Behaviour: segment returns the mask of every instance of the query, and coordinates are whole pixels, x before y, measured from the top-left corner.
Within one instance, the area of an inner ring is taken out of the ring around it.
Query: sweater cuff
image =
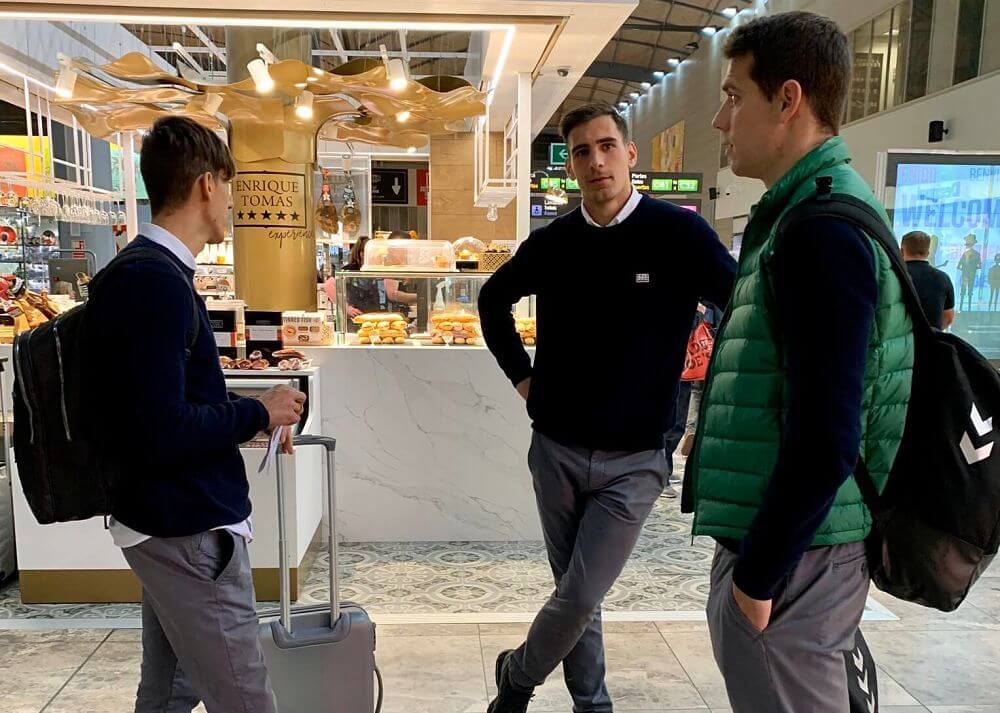
[[[529,365],[525,367],[520,367],[514,370],[507,372],[507,376],[515,388],[526,379],[531,378],[532,374],[532,367]]]
[[[744,594],[752,599],[764,601],[773,599],[780,582],[771,582],[765,577],[760,576],[759,572],[755,572],[751,562],[749,566],[743,557],[739,557],[734,567],[732,579],[735,586]]]

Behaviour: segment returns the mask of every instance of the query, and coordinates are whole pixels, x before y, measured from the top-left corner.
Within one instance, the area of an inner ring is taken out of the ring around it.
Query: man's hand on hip
[[[762,632],[766,629],[770,622],[772,611],[773,600],[762,600],[752,599],[741,591],[734,583],[733,588],[734,599],[740,610],[754,628]]]
[[[296,424],[300,421],[306,397],[304,393],[285,385],[280,385],[272,388],[263,394],[261,401],[264,405],[269,415],[268,433],[279,426],[291,426]]]
[[[530,391],[531,383],[531,377],[525,379],[516,385],[517,392],[521,395],[524,400],[527,400]]]

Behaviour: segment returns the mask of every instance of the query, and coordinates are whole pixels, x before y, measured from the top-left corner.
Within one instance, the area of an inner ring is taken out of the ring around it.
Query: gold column
[[[269,120],[262,116],[233,118],[230,129],[230,141],[237,158],[237,174],[233,182],[234,259],[237,298],[245,301],[249,309],[276,311],[297,310],[316,311],[316,243],[313,222],[313,179],[315,156],[315,138],[286,128],[286,122]],[[261,28],[226,28],[229,82],[238,82],[248,77],[247,62],[258,57],[256,46],[260,41],[280,59],[296,59],[311,64],[309,33]],[[237,149],[248,132],[273,132],[277,135],[267,142],[276,148],[271,156],[262,156],[254,160],[238,160],[247,153]],[[282,114],[293,110],[286,101]],[[294,156],[302,162],[288,162],[289,156]]]

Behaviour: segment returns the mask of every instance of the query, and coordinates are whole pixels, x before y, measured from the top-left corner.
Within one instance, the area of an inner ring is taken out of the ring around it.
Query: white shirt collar
[[[598,228],[615,226],[628,218],[634,211],[640,203],[642,196],[638,191],[633,188],[630,197],[616,216],[605,226],[599,225],[591,216],[588,212],[585,206],[581,203],[581,208],[584,219],[590,225]]]
[[[162,227],[151,223],[140,223],[139,228],[139,234],[169,251],[188,268],[192,271],[196,271],[196,260],[190,249],[177,237]]]

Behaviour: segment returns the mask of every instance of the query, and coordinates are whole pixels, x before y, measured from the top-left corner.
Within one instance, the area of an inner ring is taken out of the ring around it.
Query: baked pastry
[[[280,360],[295,358],[302,360],[306,359],[305,354],[299,350],[292,348],[287,348],[272,352],[272,358]]]

